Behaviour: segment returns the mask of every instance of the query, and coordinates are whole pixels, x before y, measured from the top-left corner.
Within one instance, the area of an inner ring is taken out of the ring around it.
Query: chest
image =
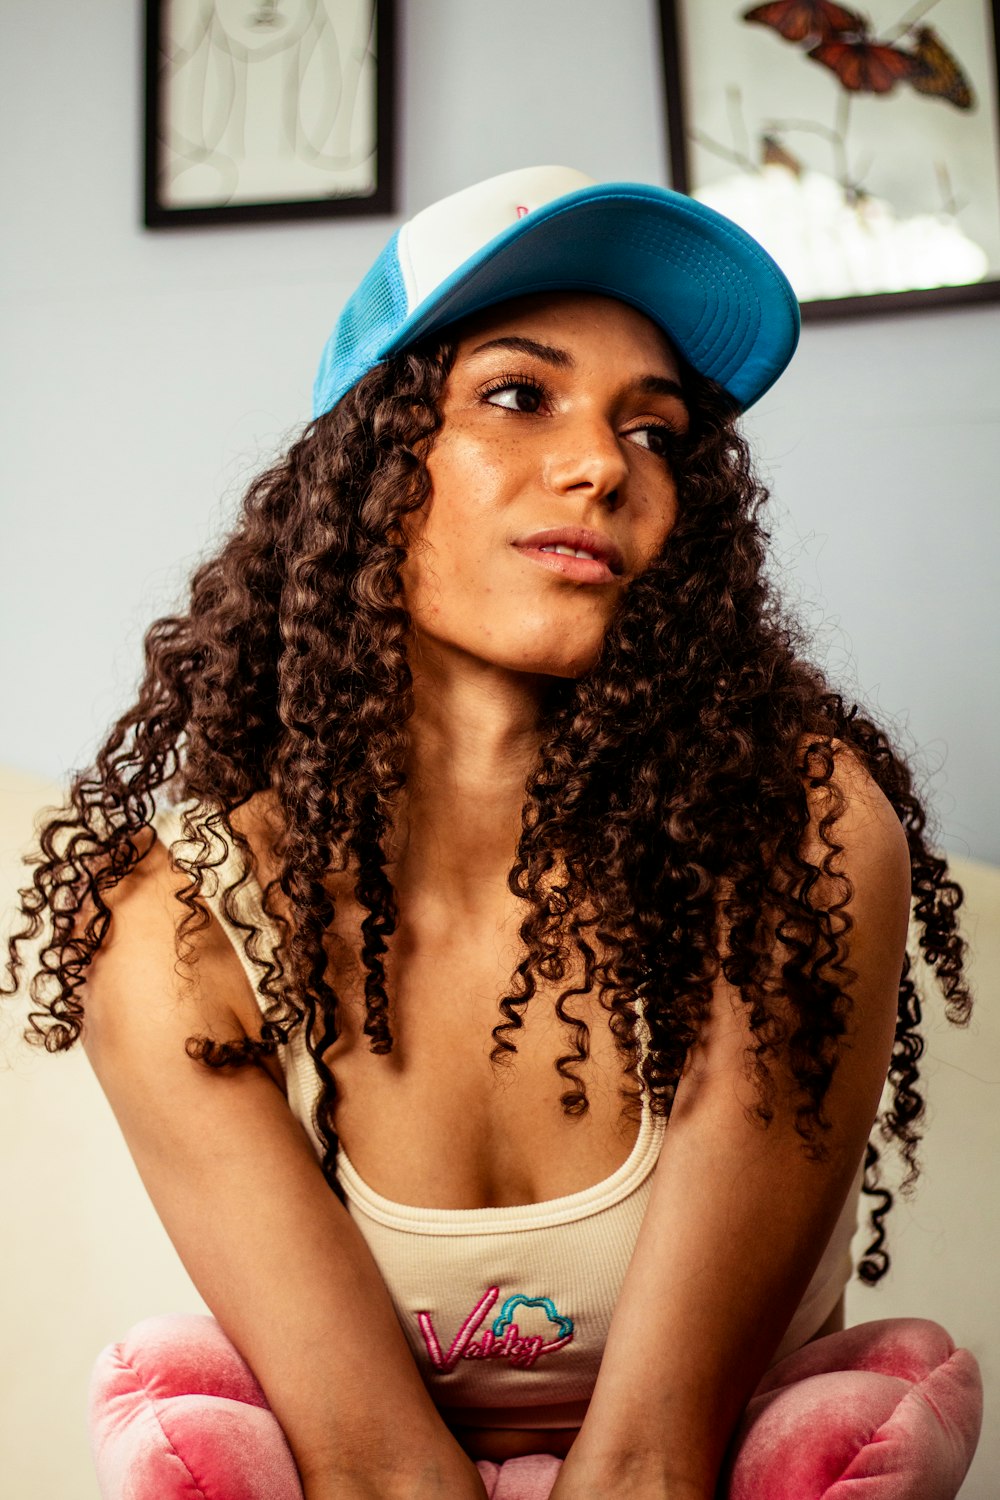
[[[524,1026],[501,1033],[518,1048],[497,1066],[491,1065],[492,1028],[504,1020],[498,1002],[507,993],[518,952],[514,922],[475,926],[404,922],[392,940],[386,963],[393,1051],[374,1056],[364,1033],[364,977],[352,943],[332,942],[328,974],[341,1000],[341,1034],[326,1056],[337,1086],[336,1126],[341,1145],[355,1168],[373,1190],[397,1202],[437,1208],[478,1208],[544,1201],[588,1188],[615,1172],[627,1159],[638,1136],[640,1109],[610,1026],[611,1014],[594,993],[565,1001],[565,1013],[587,1023],[589,1034],[579,1045],[587,1056],[578,1058],[574,1030],[556,1015],[559,993],[583,978],[571,970],[560,984],[543,984],[520,1013]],[[578,1087],[555,1070],[560,1057],[585,1088],[589,1106],[582,1114],[566,1115],[559,1096]]]

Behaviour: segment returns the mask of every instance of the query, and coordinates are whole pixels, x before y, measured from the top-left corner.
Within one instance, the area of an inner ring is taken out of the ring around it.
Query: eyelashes
[[[551,398],[551,393],[544,383],[533,376],[511,372],[494,377],[479,388],[478,397],[488,404],[523,415],[535,415]],[[644,437],[646,441],[633,444],[662,459],[669,460],[676,458],[683,445],[687,433],[662,417],[655,421],[645,421],[624,430],[622,435],[629,439]],[[502,394],[511,394],[511,402],[490,399]]]
[[[479,389],[479,396],[486,401],[490,396],[504,392],[529,392],[531,397],[535,402],[534,406],[526,408],[516,404],[506,408],[517,411],[525,411],[529,414],[534,411],[544,402],[550,398],[550,392],[535,379],[512,374],[507,374],[495,378]],[[499,402],[490,404],[503,405]]]

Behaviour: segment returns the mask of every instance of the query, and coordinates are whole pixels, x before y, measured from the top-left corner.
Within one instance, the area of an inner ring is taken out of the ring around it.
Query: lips
[[[624,559],[620,550],[611,539],[592,529],[578,526],[563,526],[544,529],[515,539],[512,544],[530,560],[582,582],[611,582],[624,571]]]

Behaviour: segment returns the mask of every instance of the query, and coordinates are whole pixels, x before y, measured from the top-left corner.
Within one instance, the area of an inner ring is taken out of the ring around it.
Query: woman
[[[717,214],[659,188],[596,185],[565,169],[533,169],[496,178],[423,211],[392,241],[345,308],[319,369],[314,421],[282,462],[252,485],[235,532],[194,578],[188,611],[151,627],[142,691],[44,836],[25,931],[52,926],[31,1025],[52,1051],[82,1038],[162,1219],[219,1324],[154,1325],[110,1357],[95,1385],[95,1442],[104,1495],[172,1494],[143,1439],[120,1431],[121,1380],[180,1396],[168,1459],[208,1463],[219,1495],[479,1497],[518,1472],[523,1493],[706,1500],[726,1473],[735,1496],[753,1441],[725,1449],[753,1392],[811,1346],[839,1370],[843,1287],[862,1165],[878,1204],[862,1276],[874,1281],[887,1267],[873,1130],[887,1073],[892,1088],[879,1127],[915,1172],[919,1004],[905,954],[910,897],[952,1021],[968,1017],[955,886],[923,840],[924,812],[887,737],[807,664],[764,579],[759,489],[734,422],[788,364],[799,330],[792,291],[759,246]],[[965,1363],[965,1468],[975,1444],[975,1375]]]

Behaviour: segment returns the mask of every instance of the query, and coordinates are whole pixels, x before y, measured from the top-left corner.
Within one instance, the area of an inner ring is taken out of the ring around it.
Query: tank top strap
[[[642,985],[635,995],[635,1008],[637,1020],[636,1029],[636,1039],[638,1043],[640,1064],[644,1062],[649,1053],[651,1041],[651,1034],[645,1011],[645,1002]],[[639,1081],[642,1091],[644,1109],[648,1104],[648,1092],[640,1074]]]
[[[257,987],[267,971],[266,963],[275,960],[280,938],[276,925],[264,911],[260,886],[251,873],[229,896],[231,908],[237,920],[252,923],[259,933],[258,946],[263,960],[254,960],[245,951],[243,930],[233,922],[224,908],[222,893],[240,879],[241,863],[238,851],[221,831],[209,830],[213,845],[220,843],[224,852],[220,862],[205,870],[201,898],[230,942],[246,976],[258,1007],[263,1015],[268,1003]],[[322,1160],[324,1152],[315,1124],[315,1109],[321,1088],[319,1076],[307,1047],[304,1029],[300,1026],[292,1035],[288,1043],[278,1047],[277,1054],[284,1076],[289,1107],[304,1128],[316,1155]],[[153,826],[159,838],[173,852],[193,852],[195,846],[185,833],[181,815],[193,806],[187,804],[178,808],[163,808],[153,818]]]
[[[224,907],[223,893],[241,878],[241,861],[239,852],[222,830],[213,828],[208,831],[213,859],[222,851],[222,861],[205,869],[200,897],[230,941],[253,990],[259,1007],[263,1010],[266,1000],[258,991],[259,982],[267,972],[267,963],[274,960],[280,936],[273,922],[264,911],[260,887],[254,876],[248,873],[242,883],[229,893],[230,907],[238,921],[252,924],[259,932],[258,946],[264,961],[255,961],[245,951],[243,931],[230,918]],[[159,810],[153,818],[153,826],[159,838],[172,853],[182,855],[194,852],[199,844],[185,833],[182,818],[183,812],[192,810],[190,804],[177,808],[170,807]]]

